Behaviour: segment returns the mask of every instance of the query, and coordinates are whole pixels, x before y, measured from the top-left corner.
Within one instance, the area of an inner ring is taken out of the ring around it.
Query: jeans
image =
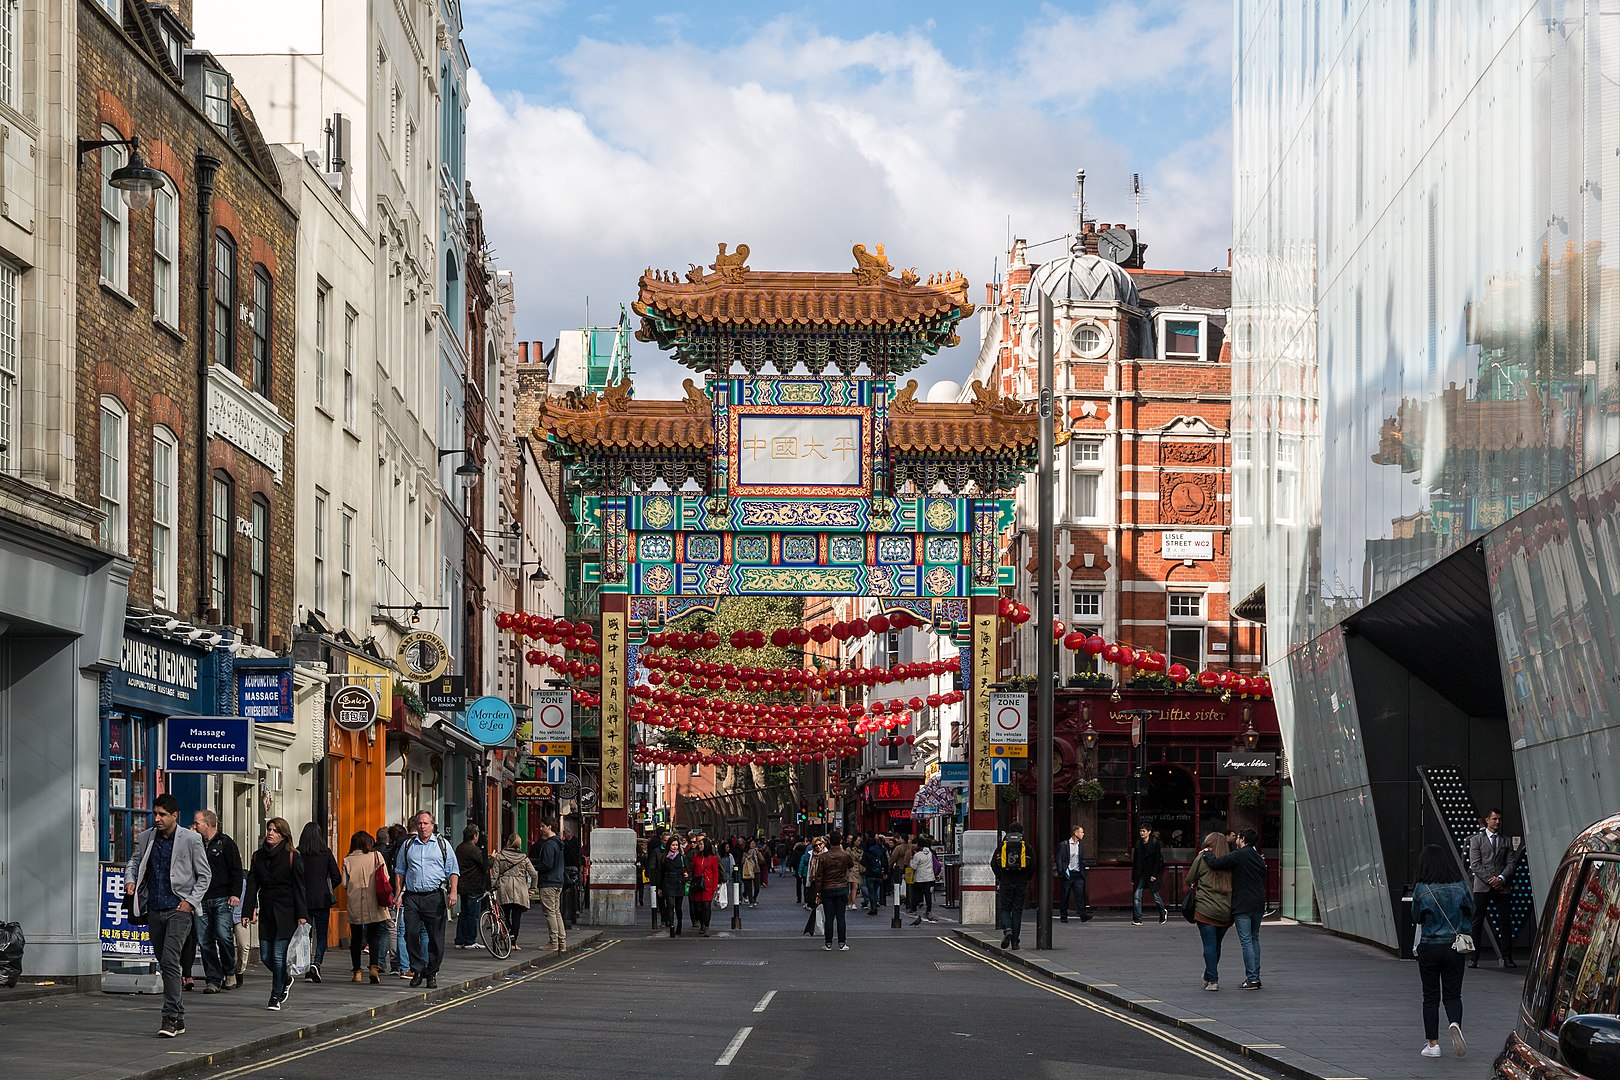
[[[1246,981],[1260,982],[1261,956],[1259,936],[1262,912],[1234,913],[1234,926],[1238,935],[1242,953]]]
[[[915,914],[919,907],[923,907],[926,913],[932,915],[932,893],[935,883],[931,881],[914,883],[909,912]]]
[[[1001,912],[1001,924],[1005,935],[1013,945],[1020,942],[1021,928],[1024,912],[1027,905],[1028,883],[1024,881],[997,885],[997,895]]]
[[[270,1002],[278,1001],[287,991],[290,981],[287,974],[286,963],[286,956],[290,941],[289,937],[276,939],[260,938],[260,958],[265,967],[271,972],[272,980],[270,995]]]
[[[1203,944],[1204,966],[1203,980],[1208,984],[1218,984],[1218,967],[1222,943],[1229,926],[1215,926],[1199,922],[1198,927]]]
[[[1076,913],[1084,919],[1088,914],[1085,894],[1086,880],[1085,874],[1064,870],[1061,885],[1062,885],[1060,911],[1060,918],[1066,921],[1068,914],[1070,897],[1073,896]]]
[[[185,944],[193,929],[193,913],[176,909],[149,911],[149,932],[154,954],[158,958],[162,976],[163,990],[162,1016],[166,1019],[183,1020],[182,979],[181,957]]]
[[[864,885],[868,910],[873,914],[877,913],[883,903],[885,875],[873,875],[869,874],[864,876]]]
[[[323,962],[328,943],[331,908],[310,908],[308,918],[312,933],[312,951],[311,960],[313,967],[318,969]]]
[[[1167,910],[1155,885],[1144,880],[1136,883],[1133,893],[1133,920],[1138,922],[1142,920],[1143,912],[1142,901],[1144,894],[1150,894],[1158,910],[1162,915]]]
[[[371,966],[379,969],[385,966],[387,958],[384,944],[387,922],[379,921],[368,924],[350,924],[350,951],[352,970],[358,972],[362,970],[362,954],[368,946],[371,951]]]
[[[458,947],[470,946],[478,941],[478,926],[481,913],[481,896],[474,894],[462,897],[457,922],[454,944]]]
[[[849,892],[847,886],[834,889],[824,889],[820,891],[820,900],[823,911],[825,943],[829,945],[833,943],[834,925],[836,920],[837,941],[842,946],[846,940],[846,911]]]
[[[227,896],[204,900],[196,921],[198,944],[207,984],[218,987],[236,971],[236,958],[233,909]]]
[[[1432,1042],[1439,1039],[1439,1004],[1444,1001],[1448,1022],[1460,1024],[1462,1019],[1461,987],[1465,971],[1467,954],[1457,952],[1447,943],[1420,943],[1416,952],[1422,990],[1422,1014],[1426,1039]]]
[[[435,978],[442,962],[445,929],[447,920],[446,894],[436,889],[424,892],[406,892],[402,905],[407,941],[418,944],[425,930],[426,941],[425,956],[412,953],[412,969],[417,975]]]

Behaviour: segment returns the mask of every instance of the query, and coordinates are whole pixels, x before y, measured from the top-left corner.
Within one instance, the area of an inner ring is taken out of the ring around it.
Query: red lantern
[[[1206,689],[1211,689],[1218,685],[1219,681],[1219,676],[1216,672],[1209,670],[1203,670],[1198,673],[1197,678],[1198,685]]]
[[[1118,664],[1120,662],[1123,655],[1122,647],[1116,644],[1108,643],[1101,651],[1102,658],[1105,662]]]
[[[849,623],[849,630],[851,637],[858,638],[864,637],[868,631],[868,624],[865,619],[858,618]]]
[[[890,627],[890,619],[885,615],[880,613],[875,615],[869,620],[867,624],[870,631],[875,634],[879,634],[886,633]]]
[[[826,624],[819,624],[810,629],[810,636],[813,641],[817,643],[826,643],[832,639],[832,632],[830,627]]]
[[[1087,639],[1087,635],[1079,631],[1071,631],[1063,637],[1062,642],[1063,647],[1072,652],[1079,650]]]
[[[713,649],[719,646],[720,640],[718,633],[711,631],[703,632],[701,639],[701,647],[705,649]]]
[[[833,623],[831,630],[832,637],[839,641],[846,641],[850,636],[850,629],[848,623],[841,621]]]
[[[792,645],[801,647],[809,642],[810,638],[809,631],[803,627],[794,627],[789,632],[789,637]]]

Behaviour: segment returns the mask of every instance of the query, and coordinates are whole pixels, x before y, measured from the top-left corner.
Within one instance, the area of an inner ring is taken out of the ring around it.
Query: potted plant
[[[1238,782],[1234,790],[1234,802],[1239,807],[1247,809],[1255,809],[1263,805],[1265,798],[1265,792],[1263,784],[1259,780],[1247,779]]]
[[[1066,681],[1066,686],[1070,688],[1089,688],[1108,689],[1113,686],[1113,678],[1106,673],[1081,671],[1070,675]]]
[[[1104,793],[1103,785],[1095,778],[1089,778],[1078,781],[1070,788],[1068,793],[1071,804],[1078,806],[1082,804],[1094,803],[1102,797]]]
[[[415,688],[410,684],[397,678],[393,681],[392,694],[394,700],[396,713],[402,710],[408,710],[418,717],[425,717],[427,711]]]

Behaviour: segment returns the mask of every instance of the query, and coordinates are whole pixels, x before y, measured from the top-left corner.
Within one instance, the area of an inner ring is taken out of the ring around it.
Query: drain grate
[[[707,960],[703,962],[703,966],[766,966],[769,962],[765,960],[743,960],[728,959],[724,960]]]
[[[936,970],[945,971],[976,970],[981,965],[971,962],[935,962]]]

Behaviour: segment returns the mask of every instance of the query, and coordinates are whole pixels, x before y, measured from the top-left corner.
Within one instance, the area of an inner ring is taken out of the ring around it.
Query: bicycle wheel
[[[495,916],[491,918],[490,939],[485,943],[492,956],[498,959],[505,959],[512,953],[512,939],[509,931],[502,918]]]
[[[480,916],[478,924],[477,938],[480,944],[493,952],[494,947],[495,927],[498,917],[492,909],[486,907]]]

